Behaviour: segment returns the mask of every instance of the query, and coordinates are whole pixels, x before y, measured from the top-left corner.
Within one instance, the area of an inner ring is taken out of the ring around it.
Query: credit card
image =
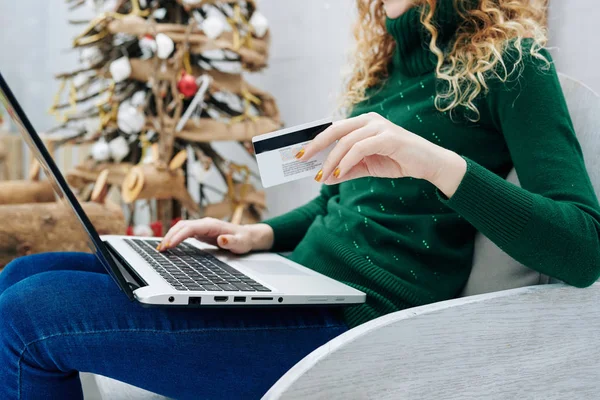
[[[319,134],[332,125],[332,119],[330,118],[304,124],[257,136],[252,139],[263,187],[267,188],[301,179],[315,176],[321,168],[327,156],[332,149],[335,143],[308,160],[303,162],[297,160],[294,156]]]

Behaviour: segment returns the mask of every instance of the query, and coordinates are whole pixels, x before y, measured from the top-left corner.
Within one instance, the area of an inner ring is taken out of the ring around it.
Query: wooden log
[[[40,181],[21,180],[17,181],[10,181],[0,182],[0,205],[31,203],[42,203],[55,201],[55,194],[49,181]]]
[[[166,200],[173,199],[177,200],[190,212],[197,215],[200,211],[198,206],[191,197],[186,188],[184,172],[181,169],[171,170],[156,163],[154,164],[143,164],[132,167],[124,181],[121,192],[124,202],[128,204],[138,200],[147,199]]]
[[[132,164],[126,163],[98,163],[85,161],[67,174],[67,181],[72,188],[81,189],[85,186],[95,182],[103,170],[108,170],[107,183],[110,185],[115,185],[121,187],[127,174],[132,167]]]
[[[266,209],[266,199],[264,191],[258,191],[251,186],[246,190],[246,194],[242,202],[236,204],[232,203],[231,198],[225,198],[223,202],[210,204],[203,207],[203,217],[211,217],[219,219],[225,219],[237,224],[250,224],[259,222],[262,218],[262,214]],[[235,184],[236,193],[240,192],[245,184]]]
[[[10,205],[0,205],[0,232],[0,268],[16,257],[45,252],[68,251],[89,251],[86,234],[80,224],[71,211],[64,203],[58,202],[45,203]],[[112,203],[101,204],[91,202],[83,204],[83,209],[92,222],[99,234],[125,234],[126,228],[124,217],[120,206]]]
[[[210,204],[204,207],[203,212],[203,216],[208,217],[224,220],[233,220],[232,209],[232,205],[228,200],[223,202]],[[252,224],[257,223],[261,221],[261,211],[256,210],[250,207],[244,207],[241,219],[238,223],[241,224]]]
[[[185,2],[181,0],[177,0],[177,2],[187,9],[201,8],[203,5],[208,4],[214,4],[218,5],[229,4],[233,4],[237,3],[237,0],[206,0],[193,4],[185,3]],[[253,5],[251,6],[256,7],[255,2],[255,0],[247,0],[247,3]]]
[[[250,120],[238,122],[230,124],[212,119],[208,118],[201,118],[197,123],[193,120],[187,122],[182,130],[176,133],[176,137],[191,142],[200,143],[204,143],[216,141],[250,141],[254,136],[270,132],[275,131],[281,128],[281,123],[268,117],[257,117],[254,121]],[[174,125],[173,119],[166,117],[164,122],[166,129],[172,129]],[[151,130],[157,128],[150,122],[145,128]]]
[[[0,180],[8,180],[9,173],[8,170],[8,166],[7,161],[8,153],[6,145],[2,142],[0,140]]]
[[[0,141],[6,149],[5,164],[7,171],[7,175],[3,180],[19,180],[25,178],[23,167],[24,155],[24,148],[22,139],[20,135],[8,133],[0,132]]]

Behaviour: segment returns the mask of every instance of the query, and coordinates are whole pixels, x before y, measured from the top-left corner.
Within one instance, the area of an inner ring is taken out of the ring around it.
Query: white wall
[[[351,42],[351,26],[354,8],[352,0],[260,0],[259,4],[260,10],[270,19],[272,36],[271,55],[268,69],[260,75],[248,79],[256,85],[272,93],[277,100],[285,124],[290,126],[323,118],[332,114],[336,106],[341,86],[342,69],[347,63],[347,55]],[[267,194],[269,215],[277,215],[306,202],[315,197],[321,185],[309,179],[268,189]]]
[[[600,75],[598,71],[600,67],[600,46],[598,42],[598,29],[600,18],[600,3],[596,0],[550,0],[550,45],[556,47],[552,53],[559,71],[572,76],[582,81],[598,92],[600,92]]]

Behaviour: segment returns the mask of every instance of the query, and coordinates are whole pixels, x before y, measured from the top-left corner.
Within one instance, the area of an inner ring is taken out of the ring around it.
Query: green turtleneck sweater
[[[309,203],[286,214],[266,221],[275,231],[275,251],[292,251],[292,260],[367,293],[366,304],[345,308],[346,323],[352,327],[390,312],[452,298],[459,295],[471,271],[475,232],[480,231],[516,260],[533,269],[578,287],[590,285],[600,276],[600,207],[591,185],[556,72],[553,67],[544,69],[545,64],[525,53],[519,73],[506,84],[490,78],[488,92],[476,101],[481,117],[477,123],[465,122],[466,118],[453,118],[435,109],[435,57],[427,49],[427,33],[419,22],[419,11],[415,7],[399,18],[387,21],[387,28],[396,40],[396,51],[389,69],[389,77],[378,87],[372,89],[368,100],[356,106],[353,115],[376,112],[398,125],[463,156],[467,161],[467,172],[452,199],[446,199],[427,181],[408,178],[400,179],[363,178],[333,186],[323,186],[320,195]],[[450,0],[441,2],[436,16],[443,41],[450,42],[459,22]],[[514,166],[522,188],[509,183],[504,179]],[[514,64],[514,51],[507,50],[503,56],[508,66]],[[547,60],[551,58],[548,52],[542,51]]]

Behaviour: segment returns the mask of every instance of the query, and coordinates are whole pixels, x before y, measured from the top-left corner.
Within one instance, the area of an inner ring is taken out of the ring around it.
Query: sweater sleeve
[[[271,251],[280,252],[292,251],[300,242],[317,216],[325,215],[329,199],[339,193],[338,185],[323,185],[319,195],[310,202],[283,215],[269,219],[262,222],[272,227],[274,234],[274,245]]]
[[[577,140],[557,74],[553,66],[543,69],[546,64],[525,52],[519,77],[506,83],[491,82],[486,100],[493,123],[505,138],[521,187],[512,184],[474,162],[467,159],[467,172],[453,197],[443,201],[511,256],[524,265],[577,287],[592,285],[600,277],[600,208],[586,169],[581,149]],[[543,50],[542,55],[551,60],[550,54]]]

